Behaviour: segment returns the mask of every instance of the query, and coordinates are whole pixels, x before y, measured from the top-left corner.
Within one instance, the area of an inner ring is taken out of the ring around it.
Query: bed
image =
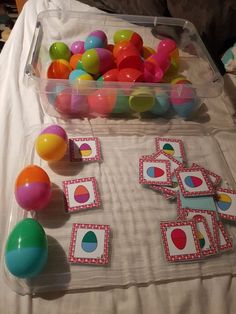
[[[235,249],[228,255],[224,256],[219,263],[212,261],[204,266],[190,268],[179,275],[177,269],[164,266],[156,277],[148,273],[149,260],[144,258],[145,264],[141,263],[134,276],[138,276],[139,280],[133,281],[132,273],[126,272],[127,278],[131,279],[122,282],[118,280],[111,282],[107,279],[110,284],[100,285],[99,276],[94,279],[96,285],[87,286],[79,292],[71,290],[69,294],[64,291],[45,293],[34,296],[29,295],[21,296],[10,289],[2,273],[1,272],[0,313],[80,313],[84,312],[91,313],[192,313],[234,313],[236,306],[235,296],[236,286],[235,273],[236,275]],[[18,157],[22,143],[28,130],[42,124],[48,124],[57,122],[57,120],[45,114],[40,104],[40,100],[36,92],[25,83],[24,71],[27,57],[33,35],[37,14],[41,11],[48,9],[67,9],[83,11],[97,11],[97,9],[72,0],[68,2],[57,0],[47,1],[49,0],[37,1],[29,0],[25,5],[7,42],[0,56],[1,94],[0,138],[1,144],[0,172],[2,185],[1,192],[1,249],[3,249],[3,240],[7,230],[7,222],[9,218],[9,209],[11,205],[11,198],[16,174],[19,170]],[[189,123],[199,130],[206,128],[211,131],[218,148],[230,170],[233,180],[236,180],[235,151],[235,142],[236,138],[234,101],[236,96],[235,89],[236,79],[228,74],[225,78],[225,85],[223,93],[219,97],[206,100],[202,114]],[[229,227],[232,235],[236,241],[236,229],[233,225]]]

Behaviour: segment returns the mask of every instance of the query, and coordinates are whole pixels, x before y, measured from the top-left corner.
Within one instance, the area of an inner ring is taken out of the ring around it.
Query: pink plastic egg
[[[47,174],[43,169],[38,166],[34,165],[29,165],[20,172],[16,180],[15,185],[15,195],[17,202],[19,206],[28,211],[33,210],[41,210],[46,207],[51,197],[51,185],[50,180]]]
[[[70,51],[74,54],[83,54],[85,50],[84,45],[84,41],[79,40],[74,42],[73,42],[70,49],[72,50]]]
[[[87,97],[84,95],[78,94],[80,93],[70,88],[67,88],[57,94],[55,101],[55,109],[60,113],[64,115],[73,116],[77,116],[84,117],[88,112],[88,108]]]
[[[94,91],[88,96],[89,112],[90,114],[94,116],[106,116],[111,113],[115,105],[116,101],[116,90],[106,89],[99,89]]]

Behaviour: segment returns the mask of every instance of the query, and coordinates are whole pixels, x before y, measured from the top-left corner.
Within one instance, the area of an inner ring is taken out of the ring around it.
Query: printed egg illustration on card
[[[175,151],[172,145],[168,143],[167,143],[163,145],[163,150],[166,154],[173,155],[174,155]]]
[[[75,190],[74,194],[74,198],[76,201],[77,202],[82,204],[87,202],[89,200],[90,196],[90,194],[87,188],[85,187],[87,186],[82,185],[78,185],[78,186]]]
[[[185,184],[189,187],[191,188],[195,188],[201,186],[203,182],[204,181],[200,178],[195,176],[186,176],[184,180]]]
[[[232,200],[230,196],[226,194],[222,193],[218,195],[217,204],[220,209],[220,210],[225,211],[227,211],[230,207],[232,203]]]
[[[171,238],[173,243],[179,250],[183,250],[185,248],[187,241],[186,233],[181,229],[179,228],[174,229],[171,233]]]
[[[165,172],[164,171],[164,170],[158,167],[157,167],[152,166],[148,168],[147,171],[148,176],[152,178],[157,178],[163,176]]]
[[[81,156],[83,157],[87,157],[91,155],[92,154],[92,150],[91,147],[88,143],[84,143],[80,146],[79,150],[80,149]]]
[[[197,230],[197,235],[199,242],[201,250],[203,248],[204,248],[206,242],[203,235],[200,231]]]
[[[85,252],[89,252],[90,253],[96,250],[98,243],[96,235],[93,231],[88,231],[84,236],[81,244],[82,248]]]
[[[6,266],[10,273],[17,277],[22,278],[29,278],[37,276],[43,269],[47,261],[48,251],[47,238],[43,228],[37,221],[31,218],[26,218],[18,223],[11,232],[8,238],[5,250],[5,260]]]

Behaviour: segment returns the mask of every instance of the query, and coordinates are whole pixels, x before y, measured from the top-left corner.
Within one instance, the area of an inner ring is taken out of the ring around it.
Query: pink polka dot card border
[[[176,158],[180,158],[185,164],[186,160],[186,155],[185,153],[183,141],[179,139],[173,138],[167,138],[157,137],[159,138],[155,138],[156,149],[157,151],[164,150],[164,152],[169,154],[173,157]],[[164,147],[168,148],[170,149],[165,149],[166,148]],[[167,146],[169,146],[170,147],[165,147]]]
[[[199,209],[190,209],[186,208],[182,209],[178,207],[178,219],[182,220],[191,219],[189,220],[194,219],[197,217],[201,217],[205,218],[209,227],[215,243],[218,248],[220,244],[219,234],[219,230],[217,221],[217,213],[213,211],[209,210]]]
[[[161,222],[160,225],[161,232],[164,249],[166,259],[170,262],[185,262],[189,261],[198,260],[202,257],[199,241],[197,235],[196,223],[192,220],[188,220],[184,221],[171,221]]]
[[[233,241],[231,237],[225,228],[222,222],[220,221],[218,221],[219,233],[220,243],[219,248],[222,253],[229,250],[233,249]]]
[[[155,160],[169,160],[171,165],[171,172],[173,176],[175,171],[175,170],[179,168],[183,168],[184,167],[183,163],[178,160],[170,155],[166,153],[162,150],[158,151],[160,152],[155,153],[152,155]]]
[[[101,151],[100,142],[98,138],[96,137],[88,137],[84,138],[76,137],[74,138],[70,138],[69,141],[69,149],[70,161],[75,162],[87,162],[100,161],[101,159]]]
[[[84,178],[64,181],[62,182],[65,199],[66,207],[66,212],[73,212],[96,207],[96,208],[100,207],[101,203],[100,195],[99,195],[97,183],[96,179],[93,177]]]
[[[215,189],[207,174],[205,173],[204,169],[197,167],[193,167],[189,168],[182,168],[178,169],[175,171],[176,177],[178,181],[181,192],[184,197],[204,196],[212,195],[215,193]]]
[[[216,207],[220,217],[221,218],[225,220],[234,221],[235,223],[236,219],[236,191],[231,189],[218,188],[216,191],[215,200]]]
[[[209,178],[211,181],[213,185],[214,187],[215,185],[215,187],[219,185],[222,179],[221,176],[220,176],[213,172],[195,163],[194,164],[193,162],[192,167],[198,167],[204,169],[205,173],[209,176]]]
[[[196,224],[198,240],[199,240],[201,252],[204,257],[205,257],[218,254],[218,243],[215,243],[212,233],[211,234],[209,226],[205,217],[198,215],[197,215],[193,218]]]
[[[143,157],[139,159],[139,183],[150,185],[148,184],[163,185],[172,185],[171,173],[170,162],[169,160],[155,160],[154,161],[152,157],[144,156]]]
[[[109,247],[110,229],[110,225],[90,224],[73,223],[72,230],[70,245],[69,250],[69,255],[68,259],[70,263],[75,264],[105,265],[109,264]]]

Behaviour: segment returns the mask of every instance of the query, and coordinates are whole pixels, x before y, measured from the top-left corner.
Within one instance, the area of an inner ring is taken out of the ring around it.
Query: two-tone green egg
[[[46,264],[48,255],[48,249],[47,238],[44,230],[42,226],[35,220],[31,218],[26,218],[16,224],[16,225],[9,235],[6,245],[5,250],[5,262],[6,266],[10,273],[17,277],[22,278],[29,278],[37,276],[43,269]]]

